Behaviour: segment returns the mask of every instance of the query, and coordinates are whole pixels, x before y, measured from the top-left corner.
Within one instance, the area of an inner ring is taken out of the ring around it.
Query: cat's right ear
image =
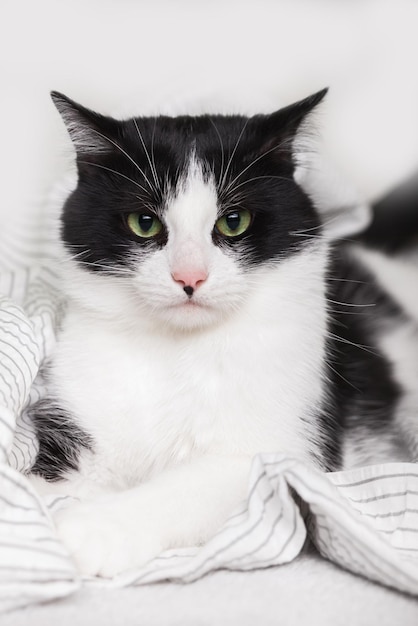
[[[114,147],[115,143],[114,133],[115,129],[115,123],[112,119],[99,114],[77,103],[59,92],[51,91],[51,97],[64,122],[71,139],[76,150],[77,156],[86,157],[103,154],[110,153]]]

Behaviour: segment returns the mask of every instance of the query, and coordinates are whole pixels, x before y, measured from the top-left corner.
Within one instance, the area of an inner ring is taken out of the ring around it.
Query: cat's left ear
[[[115,120],[94,112],[72,100],[59,92],[53,91],[51,97],[64,122],[74,146],[78,157],[91,157],[110,152],[114,149],[117,129],[117,125]]]
[[[262,127],[263,141],[261,154],[268,151],[275,153],[280,159],[292,161],[294,169],[294,179],[311,199],[323,222],[325,234],[331,239],[345,238],[355,235],[367,227],[371,220],[371,208],[359,195],[354,187],[350,185],[322,154],[315,134],[315,124],[312,124],[311,115],[327,94],[328,89],[326,88],[297,103],[288,106],[264,118]]]
[[[265,115],[259,118],[259,130],[260,144],[258,150],[260,155],[272,153],[284,159],[292,158],[296,152],[303,148],[304,144],[303,137],[309,134],[308,122],[310,115],[323,100],[329,90],[326,88],[306,98],[281,109],[269,115]]]

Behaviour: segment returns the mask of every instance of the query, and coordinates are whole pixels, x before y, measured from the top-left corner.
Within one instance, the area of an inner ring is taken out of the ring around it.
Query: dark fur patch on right
[[[54,400],[44,399],[36,403],[29,411],[29,415],[33,422],[39,442],[39,451],[35,462],[30,472],[41,476],[47,480],[54,481],[62,479],[66,473],[71,470],[77,471],[79,466],[79,457],[82,450],[92,450],[93,444],[93,439],[77,425],[70,413],[60,407]]]
[[[394,377],[391,364],[379,347],[378,335],[395,326],[409,321],[401,309],[378,284],[375,278],[350,252],[350,248],[340,244],[332,253],[328,281],[328,292],[329,312],[327,358],[329,388],[324,408],[323,431],[328,435],[323,452],[328,471],[341,469],[341,446],[344,437],[351,436],[351,432],[357,428],[366,429],[375,437],[390,429],[402,391]]]
[[[390,254],[401,253],[418,246],[418,178],[415,174],[410,180],[402,184],[373,205],[373,218],[370,225],[357,239],[368,246]]]

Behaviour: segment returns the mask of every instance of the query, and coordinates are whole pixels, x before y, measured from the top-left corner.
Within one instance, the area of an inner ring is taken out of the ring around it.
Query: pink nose
[[[173,279],[181,285],[188,295],[191,295],[195,289],[201,285],[207,278],[207,273],[203,270],[185,270],[181,271],[174,271],[172,274]]]

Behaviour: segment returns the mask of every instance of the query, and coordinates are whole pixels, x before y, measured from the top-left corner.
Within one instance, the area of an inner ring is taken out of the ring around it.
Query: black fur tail
[[[359,236],[359,240],[369,246],[391,254],[401,253],[414,247],[418,247],[418,174],[402,185],[401,185],[373,205],[373,219],[368,229]]]

